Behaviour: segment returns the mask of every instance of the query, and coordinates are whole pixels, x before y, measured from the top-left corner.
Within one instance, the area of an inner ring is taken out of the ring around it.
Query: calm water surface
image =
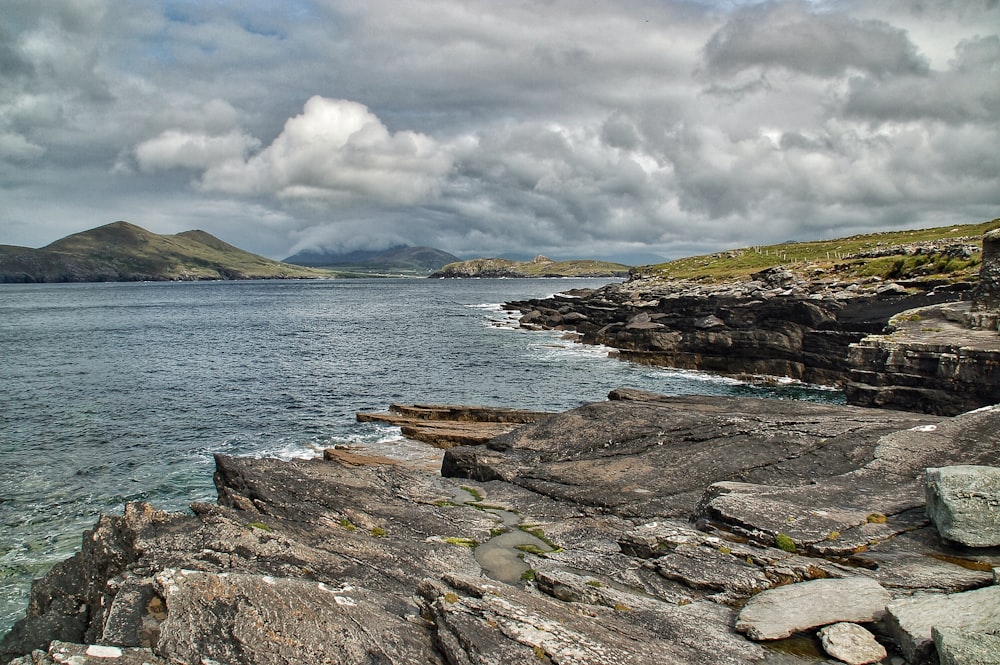
[[[120,512],[124,501],[147,500],[164,509],[183,510],[193,500],[214,500],[213,453],[307,458],[336,443],[352,443],[392,456],[412,454],[396,428],[354,421],[357,410],[385,410],[391,402],[470,403],[560,411],[604,398],[610,389],[627,386],[671,394],[742,394],[837,401],[840,393],[794,386],[764,389],[704,375],[632,365],[608,358],[606,349],[576,345],[556,333],[518,331],[498,306],[503,301],[546,296],[566,289],[603,285],[607,280],[334,280],[308,281],[30,285],[0,285],[0,635],[25,608],[30,580],[79,548],[81,534],[103,512]]]

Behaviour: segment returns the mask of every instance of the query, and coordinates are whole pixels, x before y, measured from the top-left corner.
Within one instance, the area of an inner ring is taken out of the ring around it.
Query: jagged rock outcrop
[[[950,415],[981,406],[1000,402],[1000,336],[995,331],[970,329],[961,316],[968,311],[968,303],[950,306],[937,306],[914,309],[892,320],[884,334],[867,336],[850,347],[847,359],[850,380],[844,385],[848,402],[857,405],[911,410]]]
[[[548,416],[480,445],[449,448],[443,469],[461,480],[375,459],[281,460],[216,457],[219,504],[193,504],[191,514],[161,512],[146,504],[128,504],[122,516],[104,516],[84,538],[82,550],[34,584],[27,615],[0,643],[0,663],[96,662],[101,649],[121,649],[123,662],[222,663],[378,662],[383,663],[594,663],[736,664],[766,662],[768,649],[733,630],[739,605],[767,589],[793,589],[810,580],[883,589],[894,604],[918,591],[992,590],[1000,547],[969,552],[938,537],[912,489],[921,482],[913,470],[928,463],[998,465],[999,408],[953,418],[797,402],[661,396],[620,389],[612,400]],[[801,537],[793,553],[773,533],[772,515],[762,508],[779,504],[785,512],[783,529],[812,533],[832,515],[853,525],[859,512],[882,510],[858,529],[869,539],[847,552],[837,545],[842,535],[827,534],[832,550]],[[709,510],[720,483],[738,483],[752,501],[751,485],[766,486],[759,515]],[[867,475],[881,471],[885,488],[865,502]],[[508,544],[507,530],[525,535]]]
[[[544,412],[506,408],[448,405],[408,405],[392,404],[388,413],[359,412],[355,415],[359,422],[382,422],[400,427],[404,436],[433,445],[438,448],[448,448],[458,445],[482,444],[495,437],[509,432],[522,424],[534,422],[549,414]]]

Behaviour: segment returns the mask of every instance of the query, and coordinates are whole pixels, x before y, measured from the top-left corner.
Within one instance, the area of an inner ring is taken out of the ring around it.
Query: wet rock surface
[[[795,594],[826,585],[857,589],[820,602],[822,612],[841,602],[845,609],[789,629],[813,631],[826,622],[863,621],[892,652],[916,662],[934,651],[933,628],[995,633],[992,623],[943,621],[906,603],[997,592],[993,570],[1000,565],[1000,548],[964,548],[941,538],[921,505],[925,468],[964,464],[1000,466],[1000,408],[950,418],[798,402],[664,396],[619,389],[610,400],[542,418],[482,444],[446,450],[443,476],[406,463],[334,453],[323,459],[286,461],[217,457],[218,504],[194,503],[191,513],[165,513],[143,503],[128,504],[122,516],[105,516],[84,536],[82,550],[35,583],[27,616],[0,643],[0,662],[22,665],[54,662],[289,663],[787,663],[772,644],[757,642],[734,629],[769,594]],[[892,632],[876,618],[884,607],[895,608],[901,631]],[[767,611],[761,621],[777,621],[777,612]],[[819,655],[795,662],[823,662]]]

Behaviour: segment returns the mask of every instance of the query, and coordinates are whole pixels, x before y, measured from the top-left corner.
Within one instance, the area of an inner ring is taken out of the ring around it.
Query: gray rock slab
[[[505,665],[509,663],[566,663],[589,665],[739,665],[765,660],[765,650],[731,631],[732,610],[707,601],[680,606],[624,595],[612,589],[588,586],[564,574],[545,578],[544,587],[574,601],[570,604],[480,578],[446,576],[440,581],[426,580],[419,589],[435,626],[436,640],[448,662],[470,665]]]
[[[717,482],[707,489],[698,507],[699,516],[725,525],[758,541],[772,542],[779,533],[791,537],[797,545],[822,555],[846,555],[926,524],[927,518],[913,510],[924,506],[926,494],[922,481],[930,462],[984,466],[1000,464],[1000,449],[996,445],[996,434],[1000,425],[1000,408],[985,408],[956,417],[899,429],[880,436],[870,459],[843,473],[819,477],[809,483],[777,483]],[[993,533],[1000,527],[990,523],[990,510],[979,510],[981,527]],[[981,504],[996,501],[976,498]]]
[[[1000,546],[1000,468],[974,465],[958,465],[954,466],[927,469],[925,489],[927,513],[943,537],[970,547],[987,547]]]
[[[407,621],[405,615],[385,611],[370,591],[347,584],[333,586],[318,582],[258,575],[215,573],[167,569],[156,575],[156,581],[167,608],[166,620],[162,623],[156,649],[163,657],[196,664],[206,658],[222,663],[271,664],[300,662],[336,664],[370,662],[406,664],[416,662],[437,663],[428,634],[418,621]],[[415,619],[419,612],[414,604],[412,615]]]
[[[932,524],[907,532],[869,546],[865,551],[853,555],[853,561],[869,569],[869,575],[891,590],[923,590],[953,593],[977,589],[993,583],[992,566],[1000,565],[1000,548],[988,552],[983,550],[971,551],[966,548],[956,547],[941,539]]]
[[[970,632],[953,628],[942,627],[933,629],[932,633],[939,659],[941,665],[995,665],[1000,662],[1000,635]]]
[[[927,657],[933,646],[932,630],[953,628],[969,632],[992,633],[1000,631],[1000,586],[989,586],[981,589],[953,594],[941,594],[919,593],[910,597],[894,600],[886,606],[885,624],[890,634],[899,645],[904,656],[911,662],[919,662]]]
[[[609,401],[591,404],[529,424],[489,442],[485,448],[454,448],[446,452],[441,475],[486,481],[500,479],[549,496],[629,517],[656,519],[689,516],[710,483],[733,480],[772,485],[804,485],[816,479],[852,471],[870,461],[881,438],[890,432],[940,422],[940,417],[800,402],[734,398],[721,401],[716,397],[694,396],[666,397],[630,390],[615,390]]]
[[[868,578],[856,577],[843,579],[820,579],[783,586],[765,591],[751,598],[739,613],[735,628],[756,640],[773,640],[785,638],[796,632],[839,622],[872,622],[881,617],[891,596],[880,584]]]
[[[738,597],[744,597],[772,587],[775,583],[767,575],[764,569],[747,560],[736,557],[729,552],[706,546],[680,545],[669,554],[657,559],[657,570],[660,575],[681,582],[690,587],[697,589],[709,589],[730,592]]]
[[[827,654],[850,665],[865,665],[880,661],[887,656],[886,650],[876,639],[874,635],[863,627],[854,623],[842,622],[824,627],[818,632],[822,645]]]

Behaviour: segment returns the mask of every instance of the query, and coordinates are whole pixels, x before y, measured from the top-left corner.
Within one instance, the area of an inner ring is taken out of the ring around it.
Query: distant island
[[[593,260],[579,260],[555,261],[544,256],[539,256],[529,261],[522,262],[500,258],[481,258],[450,263],[431,275],[432,278],[527,278],[550,277],[625,277],[629,275],[630,267],[622,264]]]
[[[192,230],[172,235],[160,235],[124,220],[112,223],[65,237],[39,249],[0,244],[0,283],[177,281],[267,279],[306,279],[344,277],[464,277],[468,278],[547,277],[626,277],[630,267],[620,264],[589,260],[555,261],[542,257],[525,262],[502,259],[475,259],[462,262],[453,254],[429,247],[396,246],[385,250],[340,253],[321,250],[303,250],[280,262],[242,250],[200,230]]]
[[[173,235],[161,235],[124,221],[119,221],[66,237],[39,249],[0,244],[0,283],[159,281],[231,280],[246,279],[296,279],[334,276],[328,271],[278,262],[234,247],[203,231],[193,230]]]
[[[425,277],[438,270],[443,266],[460,260],[457,256],[441,250],[429,247],[416,247],[402,245],[383,250],[359,250],[347,252],[307,249],[286,258],[283,262],[295,265],[327,269],[345,277],[413,276]]]

